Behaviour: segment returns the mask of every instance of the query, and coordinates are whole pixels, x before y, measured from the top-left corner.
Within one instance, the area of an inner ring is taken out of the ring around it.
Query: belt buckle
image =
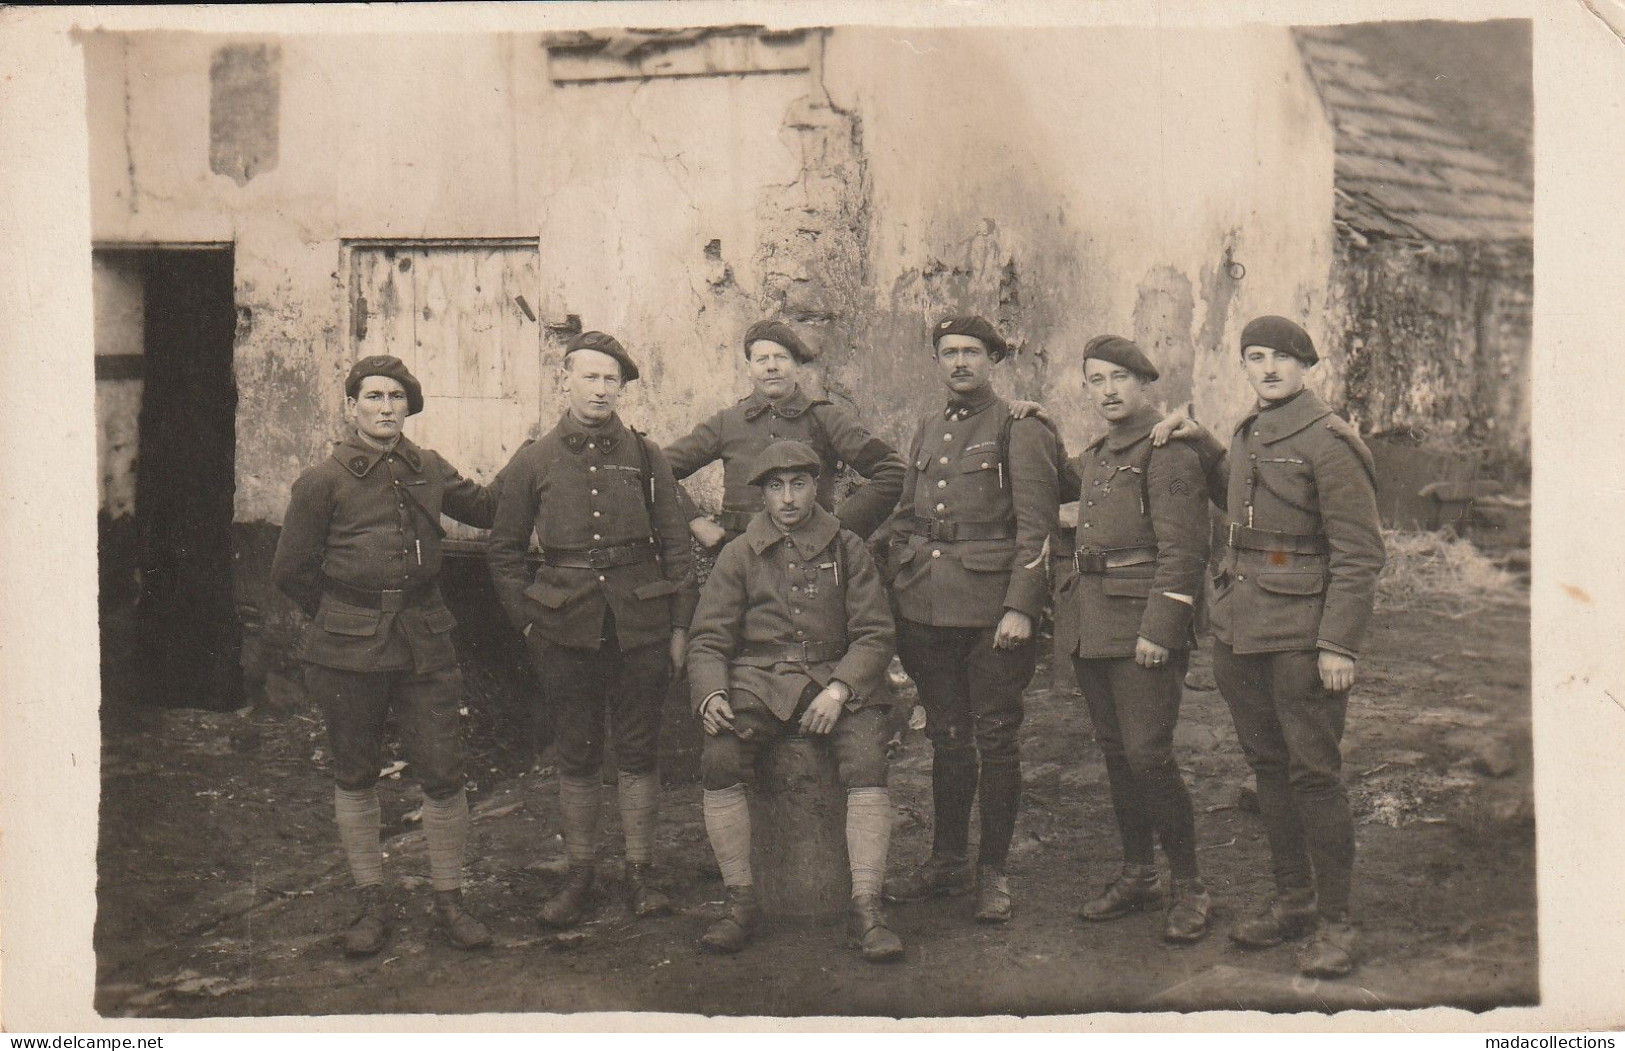
[[[399,612],[406,607],[405,598],[406,593],[404,589],[385,589],[380,592],[380,610],[384,612]]]
[[[810,643],[806,640],[802,640],[799,644],[801,648],[801,663],[808,664],[812,663],[810,652]]]
[[[607,558],[602,548],[592,548],[586,552],[590,568],[601,569],[608,567],[599,560]]]

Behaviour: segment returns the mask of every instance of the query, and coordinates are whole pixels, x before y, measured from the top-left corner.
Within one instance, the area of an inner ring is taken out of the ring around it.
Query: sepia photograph
[[[777,1020],[1179,1016],[1455,1010],[1462,1016],[1549,1004],[1550,904],[1535,845],[1554,804],[1535,745],[1533,496],[1537,474],[1536,17],[1456,15],[1095,21],[836,17],[852,9],[566,4],[551,12],[426,29],[376,8],[336,29],[248,20],[132,27],[87,17],[68,34],[82,64],[88,339],[53,349],[92,368],[94,482],[72,497],[95,515],[94,628],[80,640],[96,687],[94,792],[91,1018],[135,1021],[525,1015]]]

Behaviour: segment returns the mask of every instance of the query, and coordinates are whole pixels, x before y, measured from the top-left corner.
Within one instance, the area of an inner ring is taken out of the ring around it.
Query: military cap
[[[1263,346],[1282,351],[1300,360],[1307,366],[1315,365],[1319,359],[1311,337],[1301,326],[1283,317],[1270,315],[1256,318],[1248,323],[1243,330],[1240,340],[1240,347],[1243,352],[1250,346]]]
[[[785,440],[772,443],[760,453],[752,463],[749,485],[763,485],[773,473],[783,471],[806,471],[816,477],[821,473],[822,464],[816,452],[808,445],[800,441]]]
[[[786,348],[797,362],[804,364],[818,358],[818,351],[803,341],[789,325],[776,321],[759,321],[751,326],[745,334],[743,342],[745,353],[748,359],[752,343],[762,340],[767,340],[778,344]]]
[[[1094,337],[1086,343],[1083,354],[1084,360],[1093,359],[1109,362],[1123,367],[1147,380],[1157,380],[1160,374],[1138,345],[1127,338],[1108,334]]]
[[[590,350],[605,354],[615,359],[620,365],[623,382],[629,382],[639,377],[639,370],[624,348],[612,335],[598,331],[587,331],[574,336],[566,345],[565,358],[579,350]]]
[[[976,338],[983,343],[994,361],[1002,360],[1010,350],[1007,343],[986,319],[978,315],[952,315],[939,320],[933,329],[932,342],[934,348],[942,337],[950,335],[963,335]]]
[[[347,375],[344,388],[347,397],[357,398],[362,380],[368,376],[383,376],[398,381],[403,387],[408,397],[408,416],[421,412],[424,406],[424,402],[421,384],[398,357],[386,355],[373,355],[357,360]]]

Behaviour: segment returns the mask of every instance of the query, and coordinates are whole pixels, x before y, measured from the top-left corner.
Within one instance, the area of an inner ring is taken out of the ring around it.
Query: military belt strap
[[[735,659],[743,662],[754,663],[759,661],[809,663],[815,663],[840,660],[848,648],[842,643],[813,641],[794,643],[747,642],[742,645]]]
[[[1301,535],[1254,528],[1233,522],[1229,525],[1227,540],[1230,547],[1243,550],[1311,555],[1326,555],[1329,551],[1328,539],[1322,535]]]
[[[331,578],[323,577],[323,590],[341,602],[351,605],[388,612],[396,612],[424,603],[436,593],[435,582],[422,582],[403,589],[374,590],[358,588]]]
[[[1075,568],[1079,574],[1100,574],[1112,569],[1154,562],[1157,552],[1153,547],[1126,547],[1124,548],[1097,550],[1080,550],[1074,553],[1073,559]]]
[[[1015,523],[1008,520],[977,522],[950,521],[916,516],[913,520],[912,533],[930,540],[949,542],[979,540],[1012,539],[1016,536]]]
[[[542,560],[550,566],[568,568],[603,569],[655,561],[658,553],[654,544],[650,539],[627,544],[589,549],[570,549],[548,548],[543,551]]]

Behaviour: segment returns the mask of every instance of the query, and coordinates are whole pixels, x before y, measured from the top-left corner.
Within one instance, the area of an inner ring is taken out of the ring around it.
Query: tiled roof
[[[1336,26],[1297,29],[1298,43],[1336,130],[1336,219],[1360,232],[1377,236],[1447,242],[1528,240],[1532,238],[1532,189],[1491,154],[1477,149],[1444,116],[1394,88]]]

